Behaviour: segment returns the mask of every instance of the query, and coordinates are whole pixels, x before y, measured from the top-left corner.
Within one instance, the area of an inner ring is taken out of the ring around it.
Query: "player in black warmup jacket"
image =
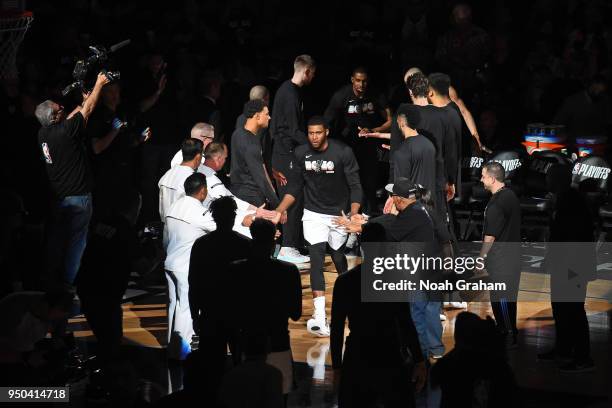
[[[450,139],[455,141],[457,162],[455,171],[453,172],[448,169],[447,172],[448,181],[447,188],[447,200],[451,200],[456,195],[460,195],[461,183],[462,136],[462,121],[460,109],[450,98],[449,94],[450,84],[450,79],[447,74],[439,73],[433,73],[428,76],[429,88],[428,99],[433,106],[443,108],[446,113],[446,119],[448,130],[451,136]]]
[[[268,108],[262,100],[250,100],[245,104],[243,113],[246,118],[244,127],[236,129],[232,135],[231,160],[231,191],[238,198],[258,206],[267,203],[270,208],[275,208],[279,201],[264,163],[261,143],[259,133],[261,129],[267,127],[270,120]]]
[[[417,131],[429,139],[434,145],[436,149],[436,189],[431,191],[435,203],[435,207],[441,218],[445,223],[447,220],[447,206],[446,193],[449,177],[454,180],[458,163],[455,134],[447,118],[448,113],[442,108],[431,105],[427,98],[429,91],[429,82],[422,73],[418,72],[409,76],[406,85],[414,106],[419,110],[420,120]],[[391,150],[392,154],[396,151],[404,140],[404,137],[395,120],[391,128]],[[403,108],[404,104],[399,107]]]
[[[344,86],[333,95],[325,112],[324,116],[334,133],[341,136],[342,140],[352,148],[359,164],[360,172],[360,177],[364,191],[366,208],[364,210],[371,214],[377,212],[377,203],[376,192],[379,181],[379,169],[378,152],[381,148],[379,141],[364,136],[369,133],[387,132],[391,124],[391,114],[384,96],[375,96],[368,87],[368,73],[364,68],[360,67],[354,70],[351,77],[351,84]]]
[[[420,125],[421,119],[419,107],[408,104],[404,104],[398,109],[397,116],[397,124],[405,139],[395,151],[392,157],[394,163],[393,170],[393,178],[397,179],[401,177],[406,178],[413,183],[421,185],[430,191],[435,191],[436,183],[436,149],[432,142],[418,132],[417,130]],[[385,213],[388,213],[393,201],[390,197],[385,204]]]
[[[279,196],[281,197],[293,188],[297,174],[294,161],[294,151],[296,147],[308,143],[303,112],[303,104],[301,92],[302,87],[309,84],[314,78],[316,67],[314,60],[308,55],[300,55],[294,61],[294,74],[291,80],[285,81],[276,92],[273,104],[274,108],[270,125],[270,133],[273,139],[272,168],[286,178],[286,183],[277,185]],[[303,209],[303,197],[301,193],[296,196],[296,203],[287,211],[287,223],[283,226],[282,245],[278,255],[278,259],[297,264],[308,262],[309,258],[300,254],[297,248],[302,246],[302,236],[299,222],[301,218]]]
[[[314,316],[307,322],[308,332],[322,337],[329,336],[329,328],[326,321],[325,304],[325,282],[323,274],[324,261],[327,243],[330,247],[332,259],[339,274],[347,271],[347,263],[343,250],[348,235],[344,230],[333,223],[335,218],[345,213],[354,219],[362,217],[359,212],[362,195],[362,190],[359,178],[359,168],[352,150],[342,142],[334,139],[328,139],[329,131],[324,119],[318,115],[308,121],[308,134],[309,144],[297,148],[295,152],[296,176],[296,183],[292,191],[283,198],[278,210],[290,207],[294,203],[296,195],[304,193],[304,214],[302,219],[305,239],[308,243],[311,263],[310,275],[313,294]]]

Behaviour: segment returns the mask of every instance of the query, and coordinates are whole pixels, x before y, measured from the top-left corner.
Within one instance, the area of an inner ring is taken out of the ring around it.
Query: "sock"
[[[317,320],[321,320],[325,319],[326,314],[325,309],[325,296],[320,296],[313,299],[314,311],[313,315],[316,321]]]

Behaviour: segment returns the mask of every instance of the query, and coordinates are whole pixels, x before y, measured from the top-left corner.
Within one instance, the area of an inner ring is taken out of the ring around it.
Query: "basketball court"
[[[518,310],[519,348],[509,351],[509,360],[515,371],[517,382],[529,399],[547,401],[558,400],[597,404],[609,398],[612,375],[612,358],[609,353],[612,336],[610,321],[612,316],[612,305],[606,299],[612,291],[612,272],[603,271],[609,264],[600,262],[600,278],[590,283],[587,294],[586,308],[590,329],[592,354],[596,367],[595,372],[578,375],[561,375],[554,364],[536,362],[536,355],[553,347],[555,333],[549,294],[549,276],[531,271],[522,271]],[[307,270],[302,270],[303,304],[302,318],[297,322],[290,321],[289,327],[299,389],[292,398],[302,398],[306,396],[315,400],[321,398],[322,404],[332,391],[331,356],[329,350],[329,339],[315,338],[306,331],[306,321],[312,316],[312,299]],[[148,350],[157,362],[156,367],[163,371],[168,371],[168,383],[163,385],[173,388],[172,371],[166,367],[164,349],[167,335],[166,296],[163,288],[159,286],[138,289],[133,283],[124,305],[124,343],[132,349]],[[70,328],[86,347],[96,341],[83,316],[72,318]],[[443,341],[447,352],[453,348],[454,319],[462,310],[452,310],[446,309],[447,320],[443,324]],[[337,276],[331,259],[327,256],[325,266],[327,312],[330,316],[333,286]],[[482,316],[492,315],[489,302],[470,302],[467,310]],[[360,262],[359,258],[350,257],[349,268]],[[558,406],[542,404],[537,406]]]

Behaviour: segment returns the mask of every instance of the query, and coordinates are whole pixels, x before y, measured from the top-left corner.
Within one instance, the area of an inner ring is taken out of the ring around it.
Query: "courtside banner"
[[[586,300],[612,302],[612,243],[570,242],[491,243],[484,248],[482,242],[461,243],[451,248],[443,248],[433,243],[408,243],[371,242],[362,244],[363,261],[361,267],[361,294],[363,302],[406,302],[422,300],[442,301],[448,293],[458,293],[463,301],[484,302],[504,300],[511,301],[535,301],[582,302]]]

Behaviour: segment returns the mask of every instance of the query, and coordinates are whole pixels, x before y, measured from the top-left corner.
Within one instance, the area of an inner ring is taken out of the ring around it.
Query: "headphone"
[[[420,200],[422,197],[423,193],[425,189],[424,186],[420,185],[421,184],[417,184],[414,186],[416,187],[409,190],[409,198],[413,195],[416,200]]]
[[[427,191],[424,186],[423,186],[419,184],[414,184],[414,187],[408,190],[408,192],[407,197],[403,197],[406,198],[410,198],[414,197],[416,200],[420,200],[425,192]],[[388,194],[392,195],[392,192]]]

